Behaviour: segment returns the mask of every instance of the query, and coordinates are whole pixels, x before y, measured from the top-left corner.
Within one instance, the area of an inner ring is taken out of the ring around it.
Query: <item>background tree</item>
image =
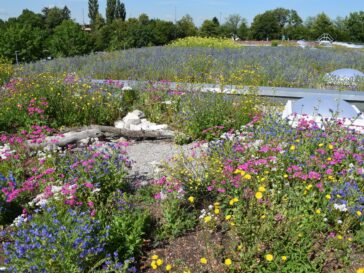
[[[239,27],[237,31],[237,36],[242,40],[246,40],[248,38],[249,34],[249,29],[248,24],[246,20],[247,19],[242,18],[241,22],[240,23]]]
[[[99,13],[99,5],[98,0],[89,0],[88,3],[88,16],[90,19],[90,23],[93,27],[95,25],[97,18],[97,17]]]
[[[349,36],[348,38],[352,41],[364,43],[364,11],[359,11],[361,12],[356,12],[350,13],[348,17],[347,16],[345,24],[346,28],[348,31]]]
[[[270,39],[280,39],[281,32],[281,28],[278,19],[277,21],[277,16],[271,11],[266,11],[265,13],[255,16],[252,23],[250,31],[251,31],[251,35],[253,39],[261,40]]]
[[[311,25],[309,29],[310,29],[310,33],[311,39],[315,40],[319,38],[323,33],[328,33],[336,39],[336,35],[333,23],[329,17],[324,13],[321,13],[314,17]]]
[[[347,18],[337,17],[333,22],[334,27],[336,35],[336,40],[343,41],[347,41],[351,40],[349,31],[347,27]]]
[[[223,31],[226,36],[231,37],[233,34],[236,35],[238,34],[238,30],[240,25],[242,21],[242,17],[240,15],[236,14],[231,14],[233,15],[229,15],[226,19],[226,21],[223,25]]]
[[[126,11],[124,3],[121,3],[120,0],[117,0],[115,10],[115,19],[122,19],[120,20],[125,21],[126,17]]]
[[[106,13],[106,23],[110,24],[111,23],[112,23],[115,18],[116,10],[116,0],[107,0]]]
[[[64,20],[62,24],[56,27],[53,34],[49,39],[48,43],[49,49],[53,56],[58,57],[65,57],[85,54],[91,52],[90,41],[87,33],[83,31],[80,25],[71,20]]]
[[[218,37],[220,34],[220,28],[219,24],[218,24],[212,20],[205,20],[202,24],[200,28],[200,35],[204,37]]]
[[[14,61],[15,63],[15,51],[18,51],[19,60],[23,62],[28,62],[37,60],[44,57],[45,51],[43,43],[47,35],[46,31],[42,29],[37,27],[33,27],[29,24],[23,24],[12,19],[0,32],[0,56],[1,56]]]
[[[220,23],[217,17],[213,17],[212,21],[215,25],[220,26]]]
[[[190,36],[196,36],[197,34],[197,29],[195,25],[191,16],[187,14],[188,15],[183,16],[176,24],[177,32],[177,36],[178,38],[182,38]]]
[[[42,10],[42,11],[44,17],[45,25],[48,30],[52,30],[53,29],[57,26],[61,24],[64,20],[70,20],[70,17],[71,13],[67,6],[66,5],[63,9],[56,7],[49,8],[47,7]]]

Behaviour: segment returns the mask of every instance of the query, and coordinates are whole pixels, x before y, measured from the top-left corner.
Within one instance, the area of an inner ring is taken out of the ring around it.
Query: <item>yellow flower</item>
[[[328,147],[328,149],[332,150],[333,149],[333,145],[331,144],[329,144]]]
[[[255,198],[259,200],[262,199],[263,195],[262,192],[258,191],[257,193],[256,191]]]
[[[216,207],[220,206],[220,203],[219,202],[215,202],[214,205]]]
[[[318,208],[315,212],[317,213],[315,214],[320,214],[321,212],[320,208],[319,210]]]
[[[246,172],[242,170],[238,169],[237,168],[234,172],[234,174],[241,174],[239,175],[244,176]]]
[[[344,238],[340,235],[337,235],[337,239],[342,240]]]
[[[191,271],[189,270],[184,270],[183,273],[191,273]]]
[[[239,246],[238,244],[237,250],[242,250],[243,246],[241,243]]]
[[[364,273],[364,267],[360,268],[358,268],[356,272],[357,273]]]
[[[215,214],[219,214],[220,212],[221,211],[217,208],[215,208],[214,211]]]
[[[172,269],[172,265],[168,264],[167,264],[165,268],[167,270],[165,271],[170,271]]]
[[[201,264],[207,264],[207,259],[204,257],[203,256],[200,260]]]
[[[188,199],[188,200],[190,203],[194,203],[194,197],[192,196],[191,195]]]
[[[284,263],[287,259],[287,256],[282,256],[281,258]]]
[[[260,186],[258,189],[258,191],[263,192],[267,191],[266,190],[264,186]]]
[[[158,259],[158,255],[154,255],[150,258],[153,260],[157,260]]]
[[[327,161],[331,161],[332,159],[333,158],[329,157],[328,156]]]
[[[236,198],[231,199],[229,202],[230,205],[234,205],[234,203],[238,202],[238,198],[234,197]]]
[[[291,145],[290,147],[290,151],[294,151],[295,149],[295,145]]]
[[[204,222],[207,223],[211,221],[211,216],[207,215],[209,216],[205,216],[204,218]]]
[[[283,175],[284,178],[288,178],[288,175],[286,174]]]
[[[267,254],[265,257],[265,259],[269,262],[271,262],[273,259],[274,258],[272,254]]]
[[[232,264],[232,260],[228,258],[226,260],[225,258],[224,264],[228,266],[230,266]]]
[[[331,198],[331,195],[328,194],[324,197],[328,200],[332,199]]]
[[[155,261],[152,261],[151,265],[152,269],[155,269],[153,270],[157,269],[158,266],[157,266]]]
[[[162,259],[158,259],[156,262],[158,266],[161,266],[163,264],[163,260]]]
[[[322,147],[325,145],[322,143],[321,143],[317,146]]]
[[[231,219],[232,217],[232,215],[226,215],[225,217],[225,221],[226,219],[227,221]]]
[[[244,179],[249,180],[252,178],[250,174],[247,174],[243,176]]]
[[[362,212],[361,211],[357,211],[356,213],[358,217],[362,216]]]
[[[350,242],[352,241],[352,238],[350,237],[346,239]]]

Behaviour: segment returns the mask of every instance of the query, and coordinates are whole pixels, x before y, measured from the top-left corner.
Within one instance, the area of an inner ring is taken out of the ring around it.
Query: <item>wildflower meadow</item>
[[[318,123],[305,116],[296,116],[295,125],[280,116],[282,106],[260,97],[256,90],[257,85],[316,86],[324,72],[344,65],[363,70],[363,52],[331,49],[270,48],[232,48],[184,47],[177,44],[173,46],[139,49],[28,64],[23,66],[0,65],[0,272],[68,272],[178,272],[182,273],[257,272],[364,272],[364,141],[361,133],[345,126],[345,120],[323,117]],[[127,148],[135,143],[128,139],[115,139],[99,136],[94,140],[57,145],[59,140],[71,129],[77,131],[88,125],[110,126],[134,109],[142,110],[150,121],[167,124],[174,133],[174,144],[187,149],[166,160],[146,183],[139,183],[129,174],[135,163],[128,155]],[[247,94],[236,96],[187,90],[183,85],[173,89],[169,81],[217,83],[222,85],[233,83],[250,86]],[[127,88],[114,79],[151,80],[142,89]],[[97,84],[93,78],[109,79]],[[45,145],[51,135],[54,145]]]

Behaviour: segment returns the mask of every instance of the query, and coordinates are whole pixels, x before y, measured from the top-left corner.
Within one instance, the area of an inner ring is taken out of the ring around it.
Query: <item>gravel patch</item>
[[[177,145],[173,142],[159,141],[143,141],[141,142],[135,142],[129,145],[126,149],[128,156],[132,161],[132,168],[128,174],[135,179],[138,179],[146,182],[152,178],[155,170],[161,163],[166,162],[171,159],[175,155],[182,153],[189,153],[193,147],[193,143],[185,145]]]

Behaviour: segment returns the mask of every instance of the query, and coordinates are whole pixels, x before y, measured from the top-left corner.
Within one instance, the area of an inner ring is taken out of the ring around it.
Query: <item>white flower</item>
[[[334,209],[338,210],[342,212],[346,212],[348,210],[346,206],[346,204],[340,204],[342,205],[338,204],[335,203],[334,205]]]
[[[210,210],[212,210],[213,209],[213,205],[209,205],[208,208]]]
[[[342,224],[343,223],[342,220],[339,219],[337,222],[338,224]]]
[[[122,91],[128,91],[132,90],[132,87],[128,86],[124,86],[122,89]]]

